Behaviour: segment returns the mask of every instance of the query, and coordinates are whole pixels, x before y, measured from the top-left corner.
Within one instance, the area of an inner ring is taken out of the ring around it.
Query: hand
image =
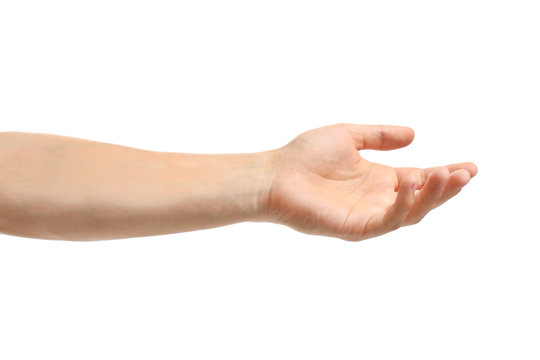
[[[363,158],[358,151],[364,149],[389,150],[404,147],[411,143],[414,137],[414,131],[408,127],[355,125],[342,123],[323,127],[305,132],[277,151],[274,177],[268,192],[266,211],[271,220],[305,233],[338,237],[346,240],[357,241],[381,235],[404,226],[418,223],[427,213],[455,196],[478,172],[474,163],[462,163],[430,168],[395,168],[371,162]]]

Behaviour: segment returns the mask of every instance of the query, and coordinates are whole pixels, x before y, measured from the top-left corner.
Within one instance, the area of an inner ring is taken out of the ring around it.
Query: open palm
[[[409,145],[415,136],[413,130],[407,127],[346,124],[336,124],[311,130],[300,135],[279,150],[276,162],[276,172],[268,196],[268,211],[273,221],[286,225],[304,233],[332,236],[354,241],[378,236],[403,226],[418,223],[428,212],[457,194],[478,171],[473,163],[462,163],[425,169],[415,168],[395,168],[371,162],[363,158],[358,151],[364,149],[391,150]]]

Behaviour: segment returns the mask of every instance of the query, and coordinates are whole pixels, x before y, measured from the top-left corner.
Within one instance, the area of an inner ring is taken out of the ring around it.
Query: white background
[[[305,235],[275,224],[241,223],[215,229],[163,236],[82,243],[0,236],[0,359],[522,359],[540,359],[540,239],[538,231],[538,122],[540,118],[540,13],[537,1],[203,1],[1,1],[0,9],[0,131],[33,131],[73,136],[153,150],[210,153],[263,151],[281,146],[303,131],[337,122],[408,125],[416,130],[416,140],[407,148],[390,152],[365,151],[364,157],[392,165],[425,167],[472,160],[480,167],[477,177],[455,198],[428,215],[419,225],[403,228],[385,236],[355,243],[327,237]]]

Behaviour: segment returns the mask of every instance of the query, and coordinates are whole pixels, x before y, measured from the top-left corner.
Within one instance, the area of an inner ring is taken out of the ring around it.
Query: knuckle
[[[422,215],[422,216],[417,217],[413,219],[412,224],[416,224],[420,223],[420,222],[424,217],[426,215]]]
[[[364,239],[362,236],[358,235],[356,236],[341,236],[340,238],[346,241],[351,242],[358,242]]]
[[[390,229],[393,231],[399,229],[401,226],[401,224],[397,222],[395,223],[390,224]]]

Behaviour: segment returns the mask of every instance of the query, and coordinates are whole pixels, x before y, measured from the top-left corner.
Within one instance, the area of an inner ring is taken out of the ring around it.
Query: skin
[[[357,241],[378,236],[407,225],[416,224],[432,210],[456,195],[478,173],[474,163],[462,163],[430,168],[394,168],[365,160],[359,151],[365,149],[390,150],[407,146],[414,138],[414,131],[408,127],[360,125],[341,123],[314,129],[301,134],[282,147],[264,152],[244,154],[193,154],[152,151],[59,135],[19,132],[0,132],[0,233],[30,238],[84,241],[127,238],[176,233],[215,227],[245,221],[263,221],[283,224],[303,233],[331,236],[351,241]]]

